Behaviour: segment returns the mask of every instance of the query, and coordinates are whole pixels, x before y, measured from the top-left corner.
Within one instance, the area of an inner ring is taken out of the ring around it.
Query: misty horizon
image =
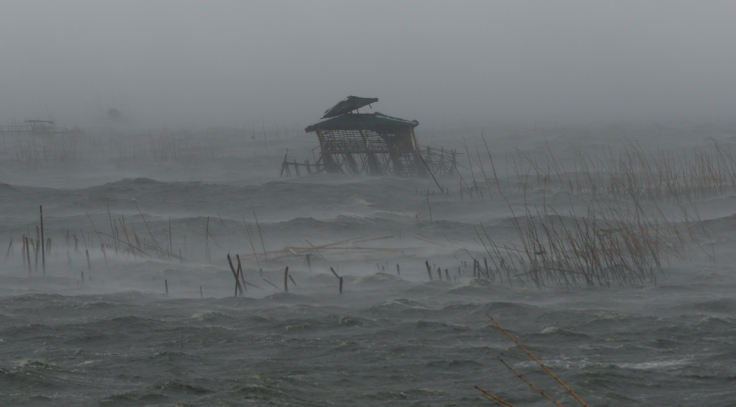
[[[572,122],[730,118],[736,98],[734,37],[736,29],[730,20],[736,4],[728,2],[621,2],[611,3],[565,2],[546,3],[340,2],[216,2],[119,2],[67,1],[63,2],[13,2],[5,5],[0,24],[4,62],[0,82],[0,121],[54,118],[59,124],[87,126],[104,117],[108,108],[115,108],[138,126],[178,127],[215,125],[245,127],[264,121],[305,126],[316,121],[327,108],[348,95],[380,98],[376,111],[418,121],[424,126],[440,126],[452,122],[473,126],[520,121]]]

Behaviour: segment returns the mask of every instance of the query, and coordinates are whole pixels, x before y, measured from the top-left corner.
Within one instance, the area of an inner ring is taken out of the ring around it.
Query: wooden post
[[[244,274],[239,256],[240,255],[236,254],[236,258],[238,262],[238,268],[237,273],[239,274],[242,284],[242,286],[245,292],[247,292],[247,285],[244,279]]]
[[[29,275],[32,274],[32,265],[30,255],[30,249],[31,239],[30,237],[26,237],[26,253],[28,269]]]
[[[438,280],[441,281],[442,279],[442,272],[440,267],[439,266],[437,270],[438,274]]]
[[[238,275],[234,267],[230,256],[228,252],[227,257],[231,271],[235,279],[236,284],[235,289],[235,296],[237,297],[238,292],[242,293],[240,294],[242,295],[243,294],[243,290],[240,284],[239,280]]]
[[[396,264],[397,274],[398,277],[400,277],[400,268],[399,264]]]
[[[446,280],[449,281],[451,281],[449,274],[449,270],[447,269],[445,269]]]
[[[169,223],[168,221],[169,231],[169,245],[168,256],[168,260],[171,261],[171,253],[173,249],[172,244],[172,240],[171,223],[171,219],[169,216]]]
[[[284,170],[286,169],[288,173],[288,164],[287,160],[288,152],[288,148],[287,148],[282,164],[281,170],[280,173],[280,177],[283,177]]]
[[[310,256],[309,254],[306,254],[306,259],[308,267],[308,269],[311,273],[312,270],[311,267]],[[12,243],[12,238],[11,241]]]
[[[288,293],[288,272],[289,270],[288,265],[285,269],[284,280],[284,292]]]
[[[203,297],[202,287],[200,285],[199,289],[200,293],[200,298],[204,298]]]
[[[266,265],[268,265],[267,254],[265,248],[265,246],[262,235],[262,231],[255,212],[254,210],[253,212],[259,234],[260,239],[262,244],[262,247],[264,255],[264,260],[266,263]]]
[[[8,248],[6,252],[6,256],[5,257],[4,262],[7,261],[8,255],[10,254],[12,247],[13,241],[12,237],[11,237]]]
[[[426,197],[429,211],[430,221],[431,222],[433,222],[432,212],[431,211],[431,207],[429,199],[429,190]]]
[[[431,268],[429,265],[428,260],[424,262],[425,263],[428,273],[430,281],[433,281],[432,273]]]
[[[26,239],[25,235],[22,235],[22,242],[21,255],[23,262],[23,267],[25,271],[27,269],[26,260],[25,250],[26,248]]]
[[[36,228],[37,234],[37,238],[35,242],[34,249],[34,270],[37,274],[38,270],[38,256],[40,249],[39,232],[38,225]]]
[[[91,264],[88,250],[86,248],[85,250],[86,256],[88,267],[88,271],[91,271]]]
[[[340,295],[342,295],[343,289],[343,277],[340,277],[339,282],[339,291]]]
[[[104,243],[101,243],[101,250],[103,254],[103,256],[105,263],[106,267],[108,267],[108,264],[106,256],[106,250],[104,246]]]
[[[165,281],[165,287],[166,295],[167,297],[169,293],[168,288],[168,283],[166,279]]]
[[[43,215],[42,206],[40,206],[40,212],[41,242],[42,264],[42,269],[44,277],[46,275],[45,270],[45,241],[44,234],[43,219]]]
[[[206,230],[205,228],[206,234],[206,256],[208,263],[210,263],[209,246],[209,241],[208,243],[209,237],[208,227],[209,223],[209,216],[207,217]]]

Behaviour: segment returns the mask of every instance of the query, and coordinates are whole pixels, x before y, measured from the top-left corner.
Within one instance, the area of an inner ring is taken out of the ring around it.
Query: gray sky
[[[462,121],[472,125],[516,120],[573,121],[723,117],[733,116],[736,99],[736,2],[620,1],[452,1],[232,1],[5,1],[0,16],[0,121],[47,117],[47,110],[61,123],[84,125],[113,105],[143,125],[249,125],[252,121],[283,122],[306,125],[317,120],[324,110],[348,94],[381,98],[375,110],[432,125]]]

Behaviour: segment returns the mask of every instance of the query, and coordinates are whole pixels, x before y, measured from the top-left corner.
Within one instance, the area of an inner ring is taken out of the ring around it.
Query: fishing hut
[[[418,125],[418,120],[411,121],[378,113],[360,113],[359,109],[377,102],[378,98],[366,98],[350,96],[325,112],[321,121],[306,128],[307,133],[316,133],[319,142],[320,156],[315,165],[310,165],[308,161],[303,164],[295,162],[290,163],[285,155],[282,167],[282,175],[286,172],[290,175],[289,167],[293,166],[298,175],[300,166],[306,166],[307,171],[311,173],[313,168],[319,172],[346,174],[413,176],[425,177],[431,175],[451,173],[456,170],[456,152],[452,150],[420,148],[414,130]]]

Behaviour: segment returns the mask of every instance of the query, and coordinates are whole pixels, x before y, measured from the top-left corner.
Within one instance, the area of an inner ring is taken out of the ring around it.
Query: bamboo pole
[[[559,407],[564,407],[548,395],[534,385],[508,365],[504,360],[499,357],[497,358],[512,372],[523,381],[536,391]]]
[[[236,284],[235,289],[235,296],[237,297],[239,291],[242,296],[243,292],[243,289],[240,284],[239,280],[238,275],[234,267],[230,256],[228,252],[227,257],[231,271],[235,279]]]
[[[13,240],[12,235],[11,237],[8,248],[6,252],[6,254],[4,259],[4,263],[6,262],[9,255],[11,251],[13,243]]]
[[[43,215],[42,206],[39,206],[40,214],[41,243],[42,263],[42,269],[44,277],[46,275],[45,260],[45,241],[44,234]]]
[[[253,211],[254,217],[256,221],[257,227],[262,245],[262,247],[264,255],[264,260],[268,265],[267,253],[266,255],[265,245],[263,240],[262,231],[256,215],[255,211]]]
[[[550,375],[560,384],[577,400],[585,407],[588,407],[586,403],[571,390],[564,382],[555,375],[540,361],[532,354],[497,322],[494,318],[487,314],[487,315],[502,332],[507,336],[521,349],[526,353],[535,361]]]

